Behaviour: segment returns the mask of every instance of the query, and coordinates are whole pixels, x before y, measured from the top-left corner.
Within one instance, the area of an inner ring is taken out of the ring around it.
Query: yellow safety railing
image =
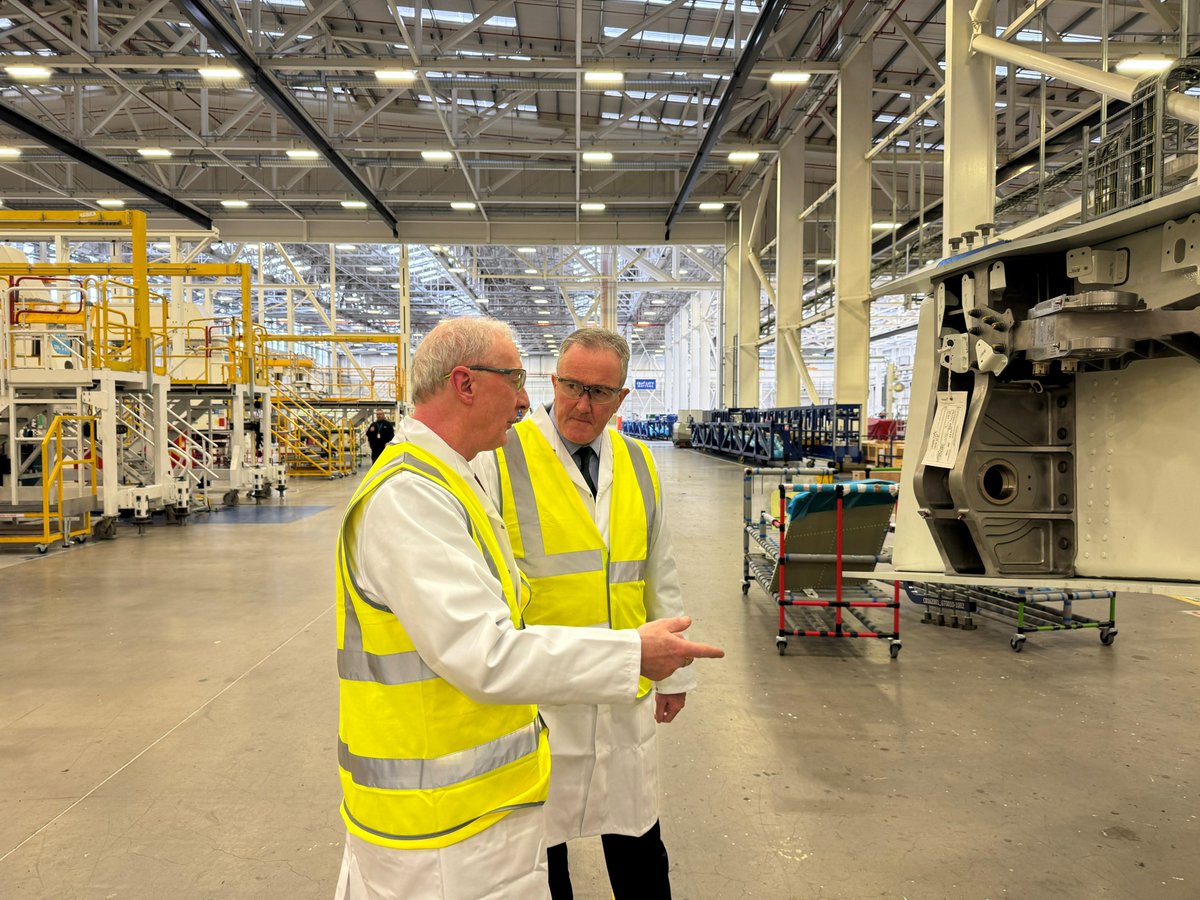
[[[63,509],[65,496],[65,470],[86,467],[91,498],[97,497],[98,458],[96,451],[96,416],[57,415],[43,437],[40,446],[42,481],[41,487],[42,501],[41,512],[24,512],[23,518],[33,520],[40,518],[42,529],[40,533],[0,535],[0,543],[35,543],[43,551],[51,541],[90,536],[92,525],[90,508],[83,511],[80,527],[70,528]],[[63,455],[63,422],[78,422],[85,442],[86,452],[82,458],[73,458]]]
[[[353,425],[346,418],[338,419],[327,415],[285,385],[276,384],[272,402],[274,413],[274,426],[273,433],[280,450],[282,461],[287,465],[289,474],[301,476],[322,476],[331,477],[348,474],[356,469],[357,439]]]

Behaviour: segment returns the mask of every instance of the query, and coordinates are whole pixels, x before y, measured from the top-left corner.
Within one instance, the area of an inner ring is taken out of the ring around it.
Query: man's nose
[[[524,411],[530,407],[530,398],[524,386],[517,392],[516,399],[516,404],[518,409]]]

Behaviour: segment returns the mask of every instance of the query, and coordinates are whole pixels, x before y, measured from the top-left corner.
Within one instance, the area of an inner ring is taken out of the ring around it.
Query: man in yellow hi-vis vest
[[[468,467],[470,458],[504,444],[507,430],[529,403],[518,351],[507,326],[488,319],[452,319],[439,324],[417,348],[409,376],[415,408],[363,480],[347,510],[337,546],[337,659],[340,688],[338,763],[347,836],[337,898],[511,900],[548,897],[543,810],[551,765],[545,724],[534,705],[537,701],[634,703],[640,677],[663,678],[698,657],[723,656],[719,649],[683,639],[686,617],[655,622],[634,630],[593,631],[564,627],[525,627],[520,609],[529,601],[498,512]]]
[[[684,615],[679,579],[663,515],[657,470],[647,446],[606,427],[627,395],[629,345],[621,335],[598,327],[583,327],[561,344],[552,402],[516,425],[502,449],[479,456],[473,466],[500,507],[521,571],[531,583],[531,600],[524,612],[526,623],[576,626],[580,631],[631,628],[650,620]],[[678,714],[695,682],[691,670],[682,669],[655,684],[642,678],[636,704],[578,703],[540,707],[552,734],[553,769],[546,808],[549,873],[552,900],[572,900],[566,841],[574,837],[600,835],[615,900],[669,900],[668,856],[659,830],[655,721],[669,724]]]

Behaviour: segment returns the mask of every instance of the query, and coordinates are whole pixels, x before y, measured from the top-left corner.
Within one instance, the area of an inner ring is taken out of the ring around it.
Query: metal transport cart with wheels
[[[752,519],[752,478],[773,471],[745,469],[743,594],[748,593],[751,579],[758,582],[780,607],[776,647],[782,656],[791,637],[875,638],[888,641],[890,657],[897,658],[901,648],[899,624],[899,581],[887,592],[869,579],[853,585],[843,581],[843,565],[872,566],[882,559],[882,547],[894,503],[847,510],[846,497],[885,494],[894,500],[898,486],[893,483],[863,482],[778,484],[779,510],[777,519],[761,513],[756,521]],[[803,500],[819,496],[818,506],[832,502],[832,509],[820,509],[795,515],[788,521],[788,491],[800,492]],[[891,631],[871,620],[869,610],[892,609]]]
[[[1109,590],[1087,590],[1040,588],[1002,588],[986,586],[925,582],[904,582],[904,588],[910,599],[925,606],[922,624],[934,624],[973,629],[975,615],[1015,625],[1017,631],[1010,637],[1010,646],[1016,653],[1021,651],[1029,634],[1072,630],[1097,629],[1101,643],[1110,647],[1118,634],[1115,618],[1116,593]],[[1107,619],[1095,619],[1075,614],[1072,607],[1076,600],[1107,599],[1109,603]]]

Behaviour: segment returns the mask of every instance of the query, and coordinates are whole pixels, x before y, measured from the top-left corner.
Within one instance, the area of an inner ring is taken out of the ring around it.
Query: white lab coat
[[[659,819],[655,708],[654,691],[632,706],[603,704],[540,705],[542,714],[549,726],[552,761],[550,798],[545,806],[549,847],[576,837],[603,834],[641,835]],[[551,444],[605,540],[609,542],[609,514],[613,476],[612,438],[606,430],[600,440],[597,494],[594,500],[546,408],[539,406],[532,413],[534,423]],[[661,502],[651,536],[647,565],[645,598],[648,620],[684,615],[679,578]],[[471,464],[490,494],[501,497],[495,453],[481,454]],[[697,679],[690,668],[682,668],[655,686],[661,693],[687,693],[695,687]]]
[[[640,640],[633,630],[614,632],[547,626],[514,629],[498,582],[468,534],[466,517],[459,502],[425,477],[403,473],[388,478],[347,525],[351,564],[365,593],[397,614],[422,659],[441,676],[476,700],[501,703],[568,702],[633,703],[640,667]],[[337,892],[339,900],[445,898],[449,900],[526,900],[547,897],[543,807],[511,814],[478,835],[440,849],[393,850],[348,836]],[[396,441],[411,441],[453,467],[477,492],[493,523],[510,571],[517,571],[501,518],[474,476],[466,460],[423,424],[410,418],[397,425]]]

